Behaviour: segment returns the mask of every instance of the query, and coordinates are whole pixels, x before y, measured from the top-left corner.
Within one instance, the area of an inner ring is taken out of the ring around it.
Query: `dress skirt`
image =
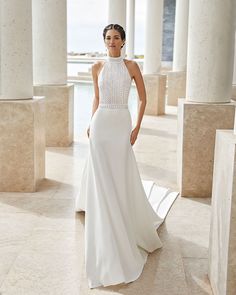
[[[89,154],[87,158],[82,178],[80,193],[76,201],[76,211],[85,211],[85,265],[89,286],[91,288],[131,282],[137,279],[140,275],[149,253],[162,246],[156,230],[162,221],[157,215],[149,202],[143,187],[133,150],[130,141],[132,126],[131,116],[128,108],[106,108],[98,107],[98,108],[91,120],[89,142]]]

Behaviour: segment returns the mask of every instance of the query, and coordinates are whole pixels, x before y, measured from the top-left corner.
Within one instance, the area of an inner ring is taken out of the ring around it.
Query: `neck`
[[[108,53],[107,56],[109,57],[116,58],[121,56],[121,53],[119,53],[116,55],[112,55]]]
[[[124,59],[123,58],[120,54],[120,56],[112,56],[108,55],[107,58],[108,61],[113,62],[120,62]]]

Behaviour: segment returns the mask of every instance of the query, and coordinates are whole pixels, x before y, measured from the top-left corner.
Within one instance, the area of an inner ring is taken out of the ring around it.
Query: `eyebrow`
[[[118,36],[119,37],[121,36],[118,34],[116,35],[114,35],[114,37]],[[111,37],[111,35],[107,35],[106,37]]]

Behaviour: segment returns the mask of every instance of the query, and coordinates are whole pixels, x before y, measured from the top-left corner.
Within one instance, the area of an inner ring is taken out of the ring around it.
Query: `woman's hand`
[[[90,129],[90,125],[87,129],[87,135],[89,139]]]
[[[139,131],[140,127],[135,127],[132,131],[131,133],[130,140],[131,145],[133,145],[135,142],[137,138]]]

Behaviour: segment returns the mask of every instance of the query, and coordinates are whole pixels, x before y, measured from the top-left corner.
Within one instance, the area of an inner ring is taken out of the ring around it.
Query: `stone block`
[[[190,197],[211,197],[212,188],[213,166],[216,129],[234,129],[235,102],[220,104],[208,104],[189,102],[179,98],[178,111],[178,142],[177,153],[178,165],[177,174],[180,191],[181,196]]]
[[[146,116],[147,115],[161,115],[165,114],[165,104],[166,84],[166,75],[160,74],[153,75],[149,74],[145,74],[147,75],[143,75],[147,96],[147,103],[145,111]]]
[[[35,192],[40,182],[45,176],[45,103],[44,98],[35,98],[26,100],[10,100],[0,101],[0,192]]]
[[[177,106],[178,104],[178,99],[186,96],[186,72],[182,71],[179,72],[171,71],[167,73],[167,105],[173,106]]]
[[[73,141],[74,117],[74,84],[69,84],[67,85],[34,85],[34,95],[40,95],[45,96],[46,113],[45,118],[46,122],[45,127],[46,125],[45,133],[46,131],[46,147],[66,147],[70,145]]]
[[[209,266],[208,274],[214,294],[219,295],[232,295],[236,294],[236,282],[235,278],[236,272],[236,137],[232,130],[217,130],[216,135],[215,154],[213,180],[212,199],[212,207],[209,248],[208,262]]]

